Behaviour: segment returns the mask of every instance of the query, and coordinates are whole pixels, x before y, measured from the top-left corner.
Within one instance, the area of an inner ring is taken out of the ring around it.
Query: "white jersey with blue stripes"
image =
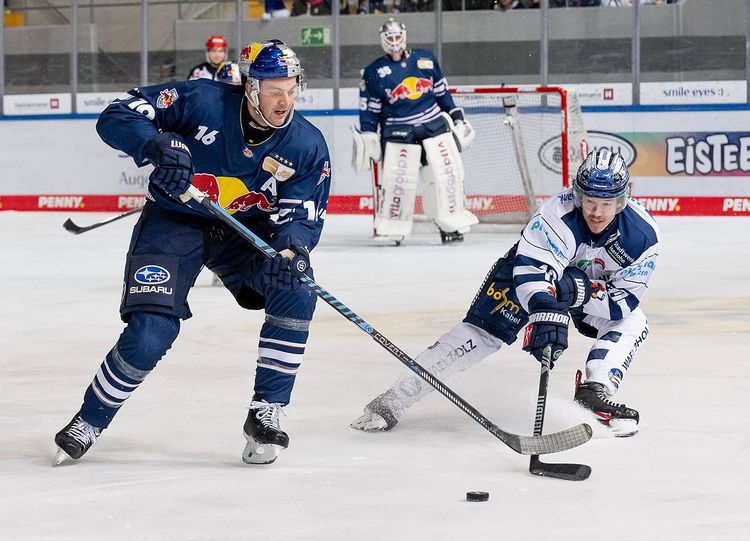
[[[626,207],[600,235],[592,236],[581,211],[575,204],[573,190],[569,189],[543,202],[523,230],[515,258],[513,275],[517,295],[524,309],[528,311],[530,299],[537,295],[555,295],[555,283],[562,275],[565,268],[575,266],[584,271],[591,280],[595,290],[593,296],[582,308],[586,314],[611,320],[621,320],[637,308],[647,289],[655,269],[659,248],[659,229],[653,217],[636,200],[630,199]]]

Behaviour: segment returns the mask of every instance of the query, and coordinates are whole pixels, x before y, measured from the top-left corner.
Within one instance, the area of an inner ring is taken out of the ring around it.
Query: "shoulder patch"
[[[263,159],[262,169],[271,173],[274,178],[281,182],[285,181],[292,177],[296,170],[286,165],[281,164],[279,160],[283,160],[284,159],[276,155],[275,157],[267,156]],[[291,164],[291,162],[284,160],[287,163]]]
[[[419,58],[421,59],[417,59],[417,67],[420,69],[434,69],[434,63],[431,59]]]
[[[161,91],[157,100],[156,106],[161,109],[165,109],[171,106],[179,97],[177,92],[175,88],[170,89],[165,89]]]

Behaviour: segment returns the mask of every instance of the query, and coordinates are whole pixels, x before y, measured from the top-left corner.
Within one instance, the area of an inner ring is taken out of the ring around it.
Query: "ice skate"
[[[456,231],[452,232],[446,232],[440,229],[441,240],[442,244],[448,244],[462,242],[464,239],[463,234]]]
[[[389,390],[377,397],[365,406],[363,415],[351,423],[350,427],[358,430],[362,430],[367,432],[386,431],[393,429],[398,422],[398,410],[395,406],[396,396]]]
[[[249,412],[243,428],[243,433],[247,443],[242,455],[243,462],[250,464],[270,464],[277,459],[282,449],[287,449],[289,442],[289,436],[280,429],[279,417],[283,412],[281,404],[252,400]]]
[[[94,444],[101,433],[102,429],[93,426],[83,420],[79,413],[74,416],[69,424],[56,434],[55,441],[58,447],[54,460],[53,465],[58,465],[69,459],[77,460],[87,452]]]
[[[639,412],[622,404],[616,403],[610,400],[604,385],[594,382],[581,383],[581,371],[577,372],[575,401],[586,409],[592,412],[601,423],[609,427],[615,437],[627,437],[635,435],[638,431]]]

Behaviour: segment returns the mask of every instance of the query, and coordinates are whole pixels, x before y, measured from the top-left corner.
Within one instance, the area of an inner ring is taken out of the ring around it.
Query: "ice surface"
[[[283,426],[291,438],[290,446],[273,466],[253,467],[242,464],[242,427],[250,397],[262,313],[242,311],[224,289],[210,287],[210,275],[202,275],[189,300],[195,316],[184,324],[176,345],[124,407],[94,448],[76,464],[52,468],[54,434],[76,413],[86,386],[122,329],[118,314],[123,262],[134,217],[75,237],[60,227],[69,213],[0,213],[0,539],[221,540],[499,540],[516,539],[583,540],[750,540],[750,435],[746,405],[750,388],[748,264],[750,260],[750,220],[739,218],[662,218],[663,248],[652,287],[643,305],[651,324],[651,335],[639,352],[617,398],[641,411],[640,433],[632,439],[614,439],[596,426],[594,439],[582,447],[543,460],[582,462],[593,466],[591,479],[577,483],[528,475],[528,457],[518,456],[436,392],[411,409],[392,433],[365,434],[348,428],[366,403],[392,381],[404,366],[326,304],[319,303],[307,352]],[[413,357],[461,318],[491,263],[514,243],[514,233],[470,234],[462,246],[441,246],[437,234],[418,235],[400,249],[372,239],[369,217],[329,216],[321,245],[311,255],[318,282]],[[454,390],[505,430],[531,434],[539,366],[515,344],[448,382]],[[557,430],[589,418],[571,403],[575,369],[582,367],[590,341],[571,334],[571,346],[552,373],[545,430]],[[464,502],[466,491],[489,491],[487,503]],[[111,215],[85,213],[72,216],[84,226]]]

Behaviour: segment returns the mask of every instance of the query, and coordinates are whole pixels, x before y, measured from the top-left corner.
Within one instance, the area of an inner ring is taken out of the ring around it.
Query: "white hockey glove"
[[[471,144],[476,136],[476,132],[469,122],[465,119],[463,109],[457,106],[448,113],[442,113],[448,122],[458,149],[460,153]]]
[[[471,124],[465,120],[460,120],[454,123],[453,134],[460,153],[464,150],[475,140],[476,132]]]
[[[380,162],[382,153],[380,138],[378,134],[374,132],[362,132],[352,125],[353,140],[352,163],[355,172],[359,173],[371,169],[371,162]]]

